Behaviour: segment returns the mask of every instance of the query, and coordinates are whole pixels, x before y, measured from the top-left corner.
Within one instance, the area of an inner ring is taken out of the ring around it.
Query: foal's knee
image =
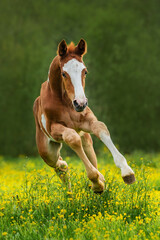
[[[109,137],[110,135],[109,131],[107,127],[103,122],[99,121],[96,121],[92,123],[92,132],[99,138],[100,138],[100,134],[101,132],[105,132]]]
[[[68,130],[70,131],[66,131],[64,134],[63,138],[67,145],[68,144],[71,148],[75,149],[80,147],[81,145],[81,139],[79,135],[78,135],[76,131],[72,130]]]

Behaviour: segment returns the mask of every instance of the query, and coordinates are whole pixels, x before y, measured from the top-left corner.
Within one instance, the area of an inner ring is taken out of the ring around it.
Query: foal
[[[87,73],[86,67],[82,59],[83,55],[87,52],[87,46],[85,41],[81,39],[76,47],[72,42],[68,47],[64,39],[61,41],[58,47],[58,55],[53,60],[50,66],[48,77],[48,80],[43,83],[41,89],[40,96],[35,100],[33,108],[36,126],[36,141],[39,153],[42,158],[49,166],[53,167],[63,181],[68,183],[70,188],[70,183],[67,164],[60,155],[60,150],[63,142],[73,149],[84,163],[88,177],[92,183],[92,188],[94,192],[102,192],[104,189],[104,184],[105,180],[103,176],[97,169],[97,159],[93,147],[92,139],[90,133],[98,137],[109,149],[113,156],[116,166],[120,168],[122,177],[125,183],[130,184],[135,181],[134,173],[128,165],[126,160],[122,154],[117,150],[110,137],[109,131],[104,123],[97,120],[97,119],[91,110],[87,105],[87,99],[84,92],[85,84],[85,77]]]

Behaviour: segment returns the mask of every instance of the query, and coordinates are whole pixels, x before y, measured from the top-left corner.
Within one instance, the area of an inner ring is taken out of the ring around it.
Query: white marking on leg
[[[85,94],[84,91],[82,84],[81,75],[82,75],[82,71],[85,67],[85,65],[81,62],[80,62],[76,59],[74,58],[70,60],[66,63],[65,63],[63,67],[63,71],[66,71],[69,75],[71,79],[71,81],[73,85],[75,93],[75,98],[77,98],[81,100],[82,101],[86,100]]]
[[[133,170],[129,167],[125,158],[117,149],[113,143],[109,135],[108,136],[105,132],[101,132],[100,134],[100,138],[103,143],[105,144],[112,154],[112,155],[114,159],[114,161],[117,167],[119,167],[121,170],[122,177],[132,174],[134,174]]]
[[[44,114],[42,114],[41,117],[41,121],[43,126],[47,133],[46,124],[46,120]]]
[[[46,126],[46,120],[44,114],[42,114],[41,117],[41,121],[43,128],[40,129],[43,131],[43,132],[47,137],[49,141],[51,141],[58,142],[52,138],[52,137],[48,132]],[[43,129],[44,127],[45,131]],[[48,138],[48,136],[49,136],[49,137]]]

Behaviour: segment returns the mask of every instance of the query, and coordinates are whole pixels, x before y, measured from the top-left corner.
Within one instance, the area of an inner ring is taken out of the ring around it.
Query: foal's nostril
[[[88,104],[88,100],[86,98],[86,104],[85,102],[84,106],[85,108]]]
[[[73,103],[75,107],[78,107],[79,105],[75,99],[73,102]]]

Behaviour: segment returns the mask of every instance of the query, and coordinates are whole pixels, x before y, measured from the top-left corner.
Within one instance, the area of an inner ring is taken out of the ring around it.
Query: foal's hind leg
[[[89,160],[96,169],[98,169],[97,164],[97,159],[93,146],[93,142],[90,134],[88,133],[83,133],[83,135],[81,137],[83,148]],[[101,181],[104,182],[105,182],[104,176],[99,172],[100,173],[100,177],[99,175]]]
[[[46,137],[40,128],[39,124],[37,122],[36,129],[36,141],[39,153],[43,160],[51,167],[53,167],[60,178],[64,183],[68,185],[69,189],[71,188],[70,179],[68,170],[68,166],[66,162],[62,160],[62,158],[60,155],[60,150],[62,145],[63,144],[50,141],[47,136]]]

